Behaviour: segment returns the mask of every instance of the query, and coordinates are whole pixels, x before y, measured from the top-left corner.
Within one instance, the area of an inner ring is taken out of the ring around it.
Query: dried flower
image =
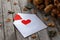
[[[57,32],[56,34],[56,31],[48,31],[49,36],[52,37],[56,36]]]
[[[48,23],[47,25],[50,27],[55,27],[55,24],[53,23]]]
[[[8,10],[9,15],[10,14],[14,14],[15,12]]]
[[[34,40],[36,37],[36,35],[34,34],[31,36]]]
[[[14,5],[17,5],[17,2],[14,2]]]
[[[6,22],[10,22],[12,20],[9,18],[7,18]]]
[[[27,11],[28,10],[25,6],[25,8],[23,8],[23,11]]]
[[[48,21],[48,18],[46,17],[43,18],[45,19],[43,20]]]

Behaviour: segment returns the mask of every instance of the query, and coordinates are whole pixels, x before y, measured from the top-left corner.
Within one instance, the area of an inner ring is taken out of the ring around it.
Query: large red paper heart
[[[25,25],[29,24],[31,21],[30,19],[26,20],[22,20],[21,22]]]
[[[16,14],[14,18],[14,20],[21,20],[22,19],[20,15]]]

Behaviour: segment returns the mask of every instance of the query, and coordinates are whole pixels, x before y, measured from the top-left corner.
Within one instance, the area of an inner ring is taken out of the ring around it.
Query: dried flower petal
[[[55,24],[53,23],[48,23],[48,26],[51,27],[55,27]]]
[[[48,18],[46,17],[43,18],[45,19],[43,20],[48,21]]]
[[[36,35],[34,34],[31,36],[34,40],[36,37]]]
[[[17,5],[17,2],[14,2],[14,5]]]
[[[8,10],[9,15],[10,14],[14,14],[15,12]]]
[[[6,21],[6,22],[10,22],[11,20],[9,17]]]
[[[23,11],[27,11],[28,10],[25,6],[25,8],[23,8]]]
[[[0,24],[1,27],[3,25],[1,24]]]

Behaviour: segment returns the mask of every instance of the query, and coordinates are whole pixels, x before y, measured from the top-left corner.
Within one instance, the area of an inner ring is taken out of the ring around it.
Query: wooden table
[[[56,27],[52,28],[48,28],[34,34],[37,36],[35,39],[31,38],[31,36],[27,37],[28,38],[23,38],[23,37],[19,31],[14,27],[13,22],[13,17],[16,12],[17,13],[22,12],[20,13],[24,12],[23,13],[28,13],[23,11],[24,6],[27,4],[27,0],[9,0],[11,1],[7,0],[0,0],[0,24],[2,24],[2,26],[0,26],[0,40],[60,40],[60,36],[59,31],[60,31],[60,27],[57,23],[56,21]],[[48,34],[49,29],[50,30],[56,30],[57,31],[57,35],[54,37],[50,38]],[[43,20],[43,16],[41,15],[39,14],[41,13],[37,13],[37,14],[40,18],[41,20],[47,24],[49,22],[54,22],[52,21],[51,20],[50,18],[50,21],[47,22]],[[8,10],[14,11],[15,13],[13,14],[8,14]],[[10,22],[6,22],[6,18],[7,19],[10,18],[12,20]],[[15,1],[17,3],[18,4],[14,5]]]

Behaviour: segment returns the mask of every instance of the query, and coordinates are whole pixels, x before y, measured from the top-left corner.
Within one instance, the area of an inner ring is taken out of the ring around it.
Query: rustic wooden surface
[[[48,24],[50,22],[54,22],[56,24],[54,28],[48,28],[43,30],[36,33],[35,32],[36,38],[34,39],[30,37],[32,36],[26,37],[28,38],[23,38],[23,37],[19,31],[14,27],[13,22],[13,17],[15,14],[15,13],[19,13],[19,12],[22,13],[34,13],[32,12],[33,8],[32,10],[27,12],[28,11],[23,11],[24,6],[27,4],[27,0],[0,0],[0,24],[2,24],[2,26],[0,26],[0,40],[60,40],[60,32],[59,34],[60,30],[60,26],[57,22],[56,20],[56,23],[49,17],[50,20],[48,22],[43,20],[44,16],[45,15],[43,15],[39,12],[37,12],[37,16],[46,24]],[[50,38],[48,34],[49,29],[50,30],[54,30],[57,31],[57,35],[54,37]],[[13,14],[8,14],[8,10],[9,10],[16,12]],[[11,20],[10,22],[6,22],[6,21],[9,17]],[[15,1],[17,3],[18,4],[14,5]]]

